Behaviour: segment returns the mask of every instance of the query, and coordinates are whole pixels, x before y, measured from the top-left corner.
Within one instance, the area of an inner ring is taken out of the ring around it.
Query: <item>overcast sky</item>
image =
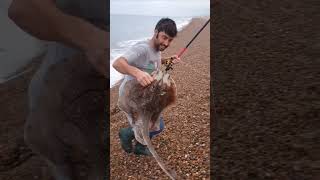
[[[136,1],[130,0],[110,0],[110,10],[111,14],[116,14],[139,15],[143,15],[164,16],[197,16],[210,15],[210,0],[134,0]]]

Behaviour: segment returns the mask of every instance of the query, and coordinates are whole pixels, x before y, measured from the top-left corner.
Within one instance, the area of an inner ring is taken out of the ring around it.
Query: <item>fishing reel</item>
[[[165,71],[173,70],[173,66],[172,68],[173,64],[173,62],[174,58],[172,57],[165,59],[165,63],[164,64],[166,68],[165,67]]]

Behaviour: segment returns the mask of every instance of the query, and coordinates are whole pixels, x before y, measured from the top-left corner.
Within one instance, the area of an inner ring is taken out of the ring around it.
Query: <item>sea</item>
[[[162,17],[157,16],[135,15],[110,15],[110,88],[117,84],[123,77],[123,75],[115,70],[112,66],[112,63],[119,57],[123,54],[131,47],[138,42],[142,40],[150,39],[152,37],[156,24]],[[173,19],[176,23],[179,32],[191,22],[192,17],[169,17],[169,18]]]

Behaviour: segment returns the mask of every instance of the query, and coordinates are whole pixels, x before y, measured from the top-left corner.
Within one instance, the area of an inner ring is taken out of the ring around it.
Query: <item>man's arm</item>
[[[113,63],[113,67],[119,72],[123,74],[127,74],[132,76],[135,77],[142,86],[146,86],[150,84],[154,79],[147,73],[133,66],[129,65],[126,59],[122,57],[120,57]]]
[[[106,51],[109,47],[108,43],[109,33],[98,28],[86,21],[80,18],[65,14],[56,7],[54,0],[13,0],[8,12],[8,16],[22,29],[28,33],[42,40],[61,42],[75,48],[77,48],[89,54],[94,54],[92,58],[88,58],[91,63],[95,66],[98,71],[107,76],[107,69],[106,62],[107,56],[103,58],[97,58],[97,54],[103,55],[107,55]]]

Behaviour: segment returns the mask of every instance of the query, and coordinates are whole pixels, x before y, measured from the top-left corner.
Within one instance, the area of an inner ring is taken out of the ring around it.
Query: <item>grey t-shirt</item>
[[[127,60],[129,65],[136,67],[141,70],[146,72],[150,74],[154,71],[159,69],[161,65],[161,52],[156,50],[152,47],[150,46],[149,41],[151,40],[144,40],[146,41],[141,41],[134,45],[124,54],[121,56],[123,57]],[[119,94],[121,97],[123,90],[124,84],[129,80],[135,78],[129,75],[125,75],[124,79],[119,89]]]

